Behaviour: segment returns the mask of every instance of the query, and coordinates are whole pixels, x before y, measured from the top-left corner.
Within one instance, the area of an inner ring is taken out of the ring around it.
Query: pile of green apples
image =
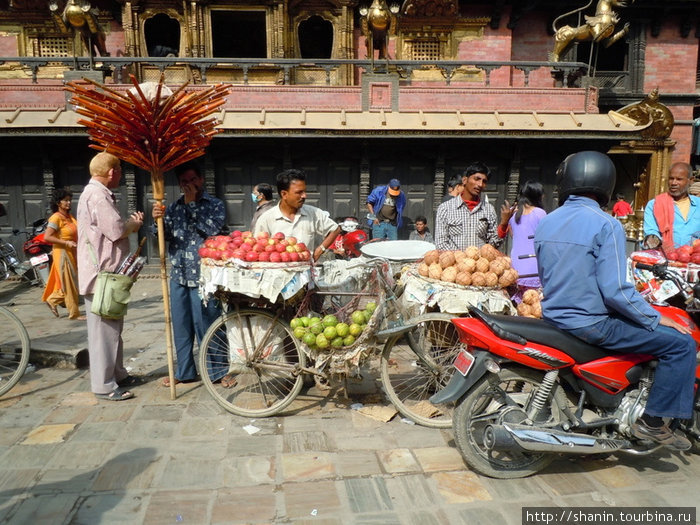
[[[326,350],[330,348],[339,349],[352,346],[365,329],[367,324],[377,307],[376,303],[368,302],[365,309],[353,311],[346,322],[342,322],[334,315],[327,315],[323,317],[311,316],[298,317],[291,320],[290,325],[294,336],[312,349]]]

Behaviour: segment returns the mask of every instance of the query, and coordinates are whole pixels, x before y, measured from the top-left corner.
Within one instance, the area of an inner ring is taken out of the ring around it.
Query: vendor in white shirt
[[[278,232],[282,233],[287,237],[295,237],[298,242],[303,242],[312,254],[315,261],[319,259],[330,247],[341,230],[337,223],[331,219],[329,213],[316,207],[305,204],[306,196],[306,174],[301,170],[287,169],[277,175],[277,188],[280,199],[278,204],[265,212],[260,216],[255,225],[254,234],[265,231],[271,235]]]

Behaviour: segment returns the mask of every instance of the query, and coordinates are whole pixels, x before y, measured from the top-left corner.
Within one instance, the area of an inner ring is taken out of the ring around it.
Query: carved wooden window
[[[41,57],[65,57],[72,56],[72,41],[71,37],[63,36],[38,36],[29,38],[30,47],[32,51],[32,56]]]
[[[406,41],[407,59],[420,61],[429,60],[441,60],[441,44],[438,38],[422,39],[424,38]]]
[[[330,59],[332,55],[333,43],[333,24],[329,21],[317,15],[300,22],[298,32],[299,46],[301,58],[318,59]]]
[[[211,16],[212,57],[242,58],[268,58],[267,28],[267,13],[263,10],[227,10],[211,9]]]

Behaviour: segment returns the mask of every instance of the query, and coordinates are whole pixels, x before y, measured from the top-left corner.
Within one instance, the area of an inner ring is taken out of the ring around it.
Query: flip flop
[[[235,376],[232,374],[228,374],[221,378],[220,383],[223,387],[227,389],[232,388],[237,385],[237,380]]]
[[[131,387],[141,385],[145,383],[145,380],[141,377],[129,375],[121,380],[117,381],[117,385],[120,387]]]
[[[56,306],[49,303],[46,303],[48,307],[54,316],[58,318],[60,316]]]
[[[120,401],[130,399],[134,397],[134,394],[129,391],[125,388],[117,387],[111,393],[105,394],[95,394],[96,398],[111,401]]]
[[[200,380],[199,376],[197,378],[185,380],[180,380],[176,378],[175,379],[175,385],[180,384],[185,384],[192,383],[200,381]],[[168,388],[170,387],[170,381],[169,376],[167,376],[163,378],[161,382],[161,386]]]

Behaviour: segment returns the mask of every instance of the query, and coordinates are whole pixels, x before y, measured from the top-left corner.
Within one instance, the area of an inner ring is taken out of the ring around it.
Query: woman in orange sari
[[[48,220],[48,225],[44,236],[47,241],[53,244],[52,254],[53,261],[46,287],[42,298],[47,304],[54,316],[59,317],[57,306],[64,306],[68,311],[70,320],[84,320],[85,316],[80,316],[76,257],[77,235],[77,221],[70,213],[72,201],[72,192],[67,188],[54,190],[52,206],[54,212]]]

